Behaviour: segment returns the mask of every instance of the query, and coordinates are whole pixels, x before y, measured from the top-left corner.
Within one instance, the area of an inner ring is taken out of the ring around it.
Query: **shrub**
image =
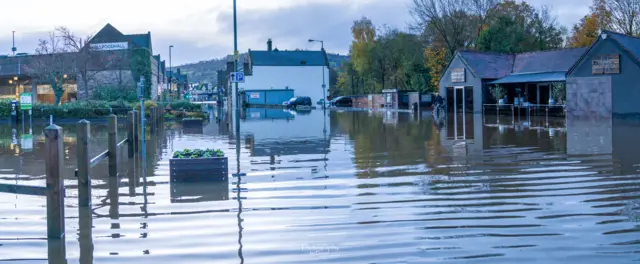
[[[52,115],[56,118],[90,118],[103,117],[111,114],[113,109],[108,102],[102,101],[75,101],[77,102],[72,102],[61,105],[45,104],[35,104],[33,107],[33,111],[34,117],[48,117]]]
[[[178,101],[170,102],[169,105],[172,110],[182,110],[190,112],[196,112],[201,110],[201,105],[197,104],[195,104],[187,100],[180,100]]]
[[[152,101],[148,100],[150,101],[145,101],[145,112],[147,116],[147,113],[150,113],[150,108],[158,106],[156,102]],[[139,111],[140,111],[140,103],[137,103],[135,107],[136,110]]]

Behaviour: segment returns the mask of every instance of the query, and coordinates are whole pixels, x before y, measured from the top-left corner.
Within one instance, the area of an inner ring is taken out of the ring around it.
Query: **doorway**
[[[473,86],[458,86],[456,87],[451,87],[447,88],[447,104],[449,113],[447,120],[447,135],[448,139],[458,140],[463,139],[473,139],[474,123],[473,115],[468,115],[468,113],[473,113]]]

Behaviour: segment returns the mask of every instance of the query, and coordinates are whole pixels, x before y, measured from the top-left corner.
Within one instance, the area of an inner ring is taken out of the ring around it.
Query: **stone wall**
[[[567,78],[566,85],[566,103],[567,117],[582,117],[586,116],[593,117],[611,117],[612,113],[612,101],[611,76],[601,76],[599,77],[577,77]]]
[[[133,77],[131,70],[110,70],[106,71],[101,71],[96,74],[92,73],[89,74],[90,78],[88,86],[89,88],[89,95],[87,98],[86,91],[86,86],[79,75],[76,80],[78,85],[78,98],[83,100],[88,98],[90,99],[93,94],[94,90],[101,87],[119,87],[131,89],[135,89],[136,86]]]

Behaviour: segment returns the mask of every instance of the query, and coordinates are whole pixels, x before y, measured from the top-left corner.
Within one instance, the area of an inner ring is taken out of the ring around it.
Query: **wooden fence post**
[[[134,127],[133,136],[134,148],[137,154],[139,151],[139,141],[138,143],[139,138],[139,136],[138,138],[140,128],[139,125],[140,125],[139,112],[135,110],[133,110],[132,113],[133,113],[134,121]]]
[[[44,133],[46,141],[45,146],[45,160],[46,174],[47,196],[47,236],[51,239],[61,239],[65,234],[64,201],[65,192],[64,183],[62,179],[62,172],[64,155],[63,154],[63,137],[62,128],[52,124],[46,128]]]
[[[89,150],[90,134],[90,122],[86,120],[82,120],[77,123],[77,154],[78,186],[78,197],[79,207],[91,207],[91,179],[89,174],[90,164]]]
[[[112,114],[108,116],[108,153],[109,175],[111,177],[116,177],[118,172],[117,167],[117,116]]]
[[[133,159],[134,155],[134,131],[135,117],[134,113],[132,111],[128,112],[127,121],[127,137],[128,153],[128,157]]]
[[[149,121],[150,133],[153,134],[154,134],[155,130],[155,107],[151,107],[150,110],[149,114],[150,116]]]

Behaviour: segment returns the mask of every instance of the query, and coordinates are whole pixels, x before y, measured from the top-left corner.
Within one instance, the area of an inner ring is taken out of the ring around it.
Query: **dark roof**
[[[252,66],[329,66],[325,51],[276,51],[278,50],[270,51],[251,51],[250,49],[249,54]]]
[[[622,49],[630,53],[631,57],[633,57],[636,63],[640,64],[640,38],[606,30],[603,30],[599,36],[588,48],[582,56],[578,60],[574,62],[567,74],[571,74],[573,71],[587,55],[593,47],[603,40],[603,36],[605,33],[607,37],[613,40],[620,45]]]
[[[477,78],[490,79],[497,79],[505,76],[511,73],[514,59],[514,55],[497,53],[478,52],[470,51],[460,51],[459,54],[470,69],[473,71]]]
[[[148,33],[144,34],[133,34],[125,35],[128,39],[130,41],[136,46],[146,48],[150,50],[152,49],[151,44],[151,36],[149,31]]]
[[[545,51],[541,51],[522,53],[516,54],[512,73],[554,72],[567,72],[572,66],[585,52],[588,48],[572,48],[570,49],[564,49]]]
[[[99,31],[93,37],[89,42],[94,43],[101,43],[114,42],[129,41],[129,39],[122,33],[110,24],[108,23]]]
[[[520,73],[557,72],[567,72],[573,65],[585,52],[587,48],[574,48],[570,49],[564,49],[545,51],[540,51],[512,54],[484,52],[466,51],[462,51],[458,52],[464,62],[473,72],[477,78],[488,79],[497,79],[502,78],[511,74]]]
[[[135,46],[145,48],[152,50],[151,37],[151,33],[149,32],[142,34],[130,34],[126,35],[119,31],[115,27],[108,23],[89,41],[92,43],[99,43],[122,42],[127,42],[131,43]]]
[[[640,60],[640,38],[632,36],[622,34],[610,31],[603,31],[603,33],[607,34],[608,37],[610,37],[616,41],[633,56],[634,56],[636,60]]]
[[[550,82],[561,81],[566,81],[566,71],[561,71],[559,72],[547,72],[525,73],[514,73],[503,78],[493,81],[488,84],[499,84],[522,83]]]

